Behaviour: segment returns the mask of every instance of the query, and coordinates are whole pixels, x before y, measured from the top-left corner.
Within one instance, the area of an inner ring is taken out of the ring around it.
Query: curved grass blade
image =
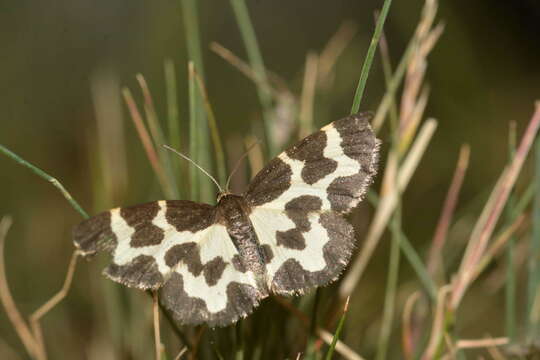
[[[334,351],[343,327],[348,309],[349,305],[349,301],[350,297],[348,297],[346,301],[343,309],[343,313],[340,319],[335,333],[333,337],[332,342],[328,351],[326,355],[325,360],[331,360]]]

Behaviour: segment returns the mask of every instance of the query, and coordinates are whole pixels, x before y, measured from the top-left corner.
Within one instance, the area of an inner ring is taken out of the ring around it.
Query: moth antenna
[[[256,145],[260,144],[260,140],[256,138],[256,141],[250,145],[248,147],[244,153],[237,161],[227,180],[225,188],[229,190],[229,185],[232,178],[232,177],[239,168],[242,161],[249,153],[250,150]]]
[[[223,190],[215,178],[211,175],[203,168],[187,156],[183,154],[177,150],[167,145],[162,145],[165,149],[170,150],[189,162],[196,167],[211,179],[215,184],[221,193]]]

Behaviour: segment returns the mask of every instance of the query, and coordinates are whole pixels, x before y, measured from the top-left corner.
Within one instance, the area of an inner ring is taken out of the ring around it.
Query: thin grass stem
[[[198,153],[200,148],[199,145],[198,126],[197,124],[198,120],[197,102],[198,104],[197,95],[197,90],[196,80],[194,76],[194,66],[193,62],[189,62],[189,109],[190,115],[189,138],[189,155],[194,162],[198,163],[199,158]],[[191,200],[196,201],[201,200],[200,181],[201,180],[200,173],[193,168],[189,169],[190,186],[189,184],[190,192],[190,196]]]
[[[195,80],[190,78],[190,131],[189,135],[190,147],[190,157],[201,166],[205,168],[211,168],[211,164],[209,147],[208,124],[205,117],[204,105],[203,100],[195,86]],[[195,69],[201,78],[205,80],[201,42],[200,29],[198,21],[197,0],[181,0],[188,52],[190,63],[190,75]],[[192,193],[192,200],[198,200],[209,202],[214,201],[213,187],[208,179],[198,176],[194,176],[192,171],[190,178],[191,180],[190,186]]]
[[[390,7],[392,0],[385,0],[379,17],[378,18],[374,33],[362,68],[357,88],[355,93],[351,110],[351,114],[355,114],[359,111],[363,95],[373,60],[382,32]]]
[[[215,115],[209,100],[208,94],[204,83],[201,77],[197,73],[195,69],[193,74],[197,82],[198,88],[202,97],[207,114],[209,128],[215,150],[216,162],[219,183],[224,187],[227,181],[225,154]]]
[[[301,139],[307,136],[313,132],[313,123],[314,103],[318,72],[318,66],[319,58],[317,54],[313,53],[309,53],[306,58],[303,83],[300,105],[299,124],[299,138]]]
[[[388,267],[387,281],[384,301],[384,305],[381,330],[380,331],[378,342],[376,360],[385,360],[387,357],[389,343],[392,330],[395,311],[396,294],[399,275],[401,232],[402,234],[401,224],[401,205],[398,203],[391,222],[392,239],[390,251],[390,259]]]
[[[167,59],[164,64],[164,70],[166,86],[167,111],[168,127],[168,140],[172,148],[180,149],[181,145],[179,110],[176,80],[176,71],[174,63],[171,59]]]
[[[540,140],[537,139],[535,146],[535,170],[534,181],[536,184],[536,193],[534,198],[533,213],[533,220],[532,235],[530,241],[530,257],[527,264],[528,276],[526,310],[527,338],[532,341],[538,337],[538,333],[540,329],[540,324],[534,320],[534,306],[540,286],[540,262],[539,258],[540,250]],[[539,107],[540,110],[540,102]]]
[[[123,92],[124,99],[130,113],[130,116],[134,124],[141,142],[145,151],[150,164],[156,175],[160,185],[167,197],[174,198],[174,190],[172,189],[172,185],[169,181],[166,175],[149,133],[145,126],[143,118],[129,89],[124,87]]]
[[[163,133],[149,87],[143,75],[137,73],[136,78],[142,91],[144,100],[144,107],[148,126],[153,142],[155,148],[166,143],[165,137]],[[165,152],[157,152],[160,161],[164,170],[165,178],[167,182],[167,186],[164,190],[171,198],[178,199],[178,190],[176,178],[173,172],[169,153]]]
[[[0,145],[0,152],[1,152],[21,165],[29,169],[37,175],[50,183],[59,190],[64,197],[78,213],[85,218],[89,217],[88,215],[71,195],[58,180],[32,164],[25,160],[2,145]]]
[[[30,356],[38,358],[39,354],[38,344],[35,339],[28,325],[23,318],[18,309],[10,291],[7,279],[5,265],[5,240],[12,223],[12,219],[8,216],[4,216],[0,221],[0,299],[5,309],[7,316],[14,328]]]
[[[516,240],[515,236],[511,236],[506,247],[506,271],[505,294],[505,322],[506,334],[510,340],[514,340],[516,335],[516,272],[514,259],[515,255],[515,244]],[[508,154],[509,162],[515,157],[517,143],[516,124],[515,122],[511,122],[509,131]],[[515,191],[512,191],[509,197],[507,206],[505,210],[505,219],[507,223],[512,222],[512,210],[515,206],[516,200]]]
[[[265,139],[267,146],[268,152],[267,156],[270,158],[276,154],[275,142],[273,137],[272,114],[272,99],[270,91],[270,87],[262,55],[257,40],[254,28],[249,15],[245,0],[231,0],[231,4],[241,33],[251,66],[257,77],[260,81],[256,82],[258,97],[263,109],[263,116],[265,131]]]
[[[349,305],[349,298],[347,298],[347,299],[344,306],[342,315],[340,319],[335,333],[327,353],[325,357],[325,360],[331,360],[332,358],[333,353],[335,349],[344,324]]]

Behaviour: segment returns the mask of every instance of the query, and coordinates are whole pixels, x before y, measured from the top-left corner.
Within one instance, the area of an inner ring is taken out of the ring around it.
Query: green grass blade
[[[198,161],[199,141],[197,121],[199,120],[197,114],[198,114],[197,105],[197,89],[196,80],[194,74],[193,64],[191,61],[189,64],[189,109],[190,115],[189,138],[189,154],[193,161]],[[190,180],[190,200],[197,201],[201,200],[200,191],[200,181],[201,175],[198,169],[192,166],[189,168]]]
[[[84,218],[88,218],[89,216],[82,208],[78,203],[64,187],[58,180],[32,164],[22,158],[2,145],[0,145],[0,152],[1,152],[19,164],[29,169],[37,175],[50,183],[60,191],[64,197],[77,212]]]
[[[272,110],[272,98],[269,90],[270,88],[263,59],[245,1],[246,0],[230,0],[245,45],[250,64],[258,79],[257,88],[258,97],[263,109],[263,116],[265,131],[265,139],[268,151],[268,157],[273,157],[276,153],[275,143],[273,137],[271,118]]]
[[[212,141],[214,145],[216,158],[216,164],[218,176],[218,180],[221,186],[225,186],[227,176],[226,169],[225,155],[224,148],[222,144],[217,123],[214,112],[212,108],[209,100],[207,91],[205,85],[203,81],[195,71],[194,75],[197,82],[198,87],[200,94],[203,99],[206,111],[206,115],[208,120],[208,124]]]
[[[379,42],[386,19],[392,0],[385,0],[380,16],[378,18],[374,33],[365,59],[362,68],[351,111],[352,114],[356,113],[359,111],[363,95],[367,81],[371,67],[375,53],[377,47]]]
[[[512,342],[515,338],[516,332],[516,270],[514,262],[516,236],[512,236],[509,240],[506,249],[506,257],[507,261],[506,268],[505,299],[505,321],[506,335]],[[513,159],[515,155],[517,139],[516,132],[516,127],[515,124],[510,127],[509,140],[509,146],[508,150],[509,162]],[[506,223],[510,225],[513,221],[512,216],[512,210],[515,206],[515,194],[513,190],[509,197],[507,207],[505,210],[506,219]]]
[[[345,320],[349,305],[349,299],[351,298],[347,298],[343,311],[343,313],[340,319],[335,333],[327,353],[325,357],[325,360],[331,360],[338,340],[342,330]]]
[[[428,294],[431,300],[435,302],[437,298],[437,287],[430,276],[428,271],[422,260],[408,239],[405,233],[401,232],[399,244],[407,260],[415,272]],[[370,190],[367,195],[367,200],[376,208],[379,202],[379,197],[374,191]]]
[[[190,90],[190,125],[195,126],[190,128],[190,156],[197,164],[206,169],[211,169],[209,142],[208,125],[205,116],[203,100],[198,92]],[[200,31],[198,21],[198,14],[197,7],[198,1],[194,0],[181,0],[182,9],[189,57],[193,67],[200,76],[204,79],[204,71],[200,38]],[[199,176],[197,182],[191,182],[190,187],[198,196],[191,200],[198,200],[208,202],[214,201],[215,191],[210,179]],[[199,187],[195,191],[193,187]],[[196,145],[191,145],[192,141]]]
[[[392,235],[392,242],[390,252],[390,259],[387,280],[386,292],[384,301],[384,305],[382,325],[380,333],[376,358],[378,360],[383,360],[387,358],[389,339],[390,339],[395,311],[395,306],[398,278],[399,274],[400,254],[401,232],[402,234],[401,221],[401,205],[398,205],[394,214],[391,225]]]
[[[540,262],[538,254],[540,254],[540,140],[537,139],[535,153],[535,176],[534,180],[536,184],[536,191],[533,208],[533,235],[531,238],[529,253],[533,255],[529,257],[528,264],[528,280],[526,313],[527,317],[526,321],[527,325],[527,339],[532,340],[538,337],[540,327],[537,321],[535,321],[535,303],[539,301],[537,297],[539,293],[538,290],[540,287]]]
[[[174,63],[171,59],[167,59],[164,64],[164,71],[166,86],[167,115],[168,133],[168,141],[170,146],[179,150],[181,149],[181,139],[179,117],[178,109],[179,110],[176,80],[176,71]],[[180,176],[180,168],[177,161],[171,164],[172,171],[176,176]],[[176,183],[177,187],[180,184]]]

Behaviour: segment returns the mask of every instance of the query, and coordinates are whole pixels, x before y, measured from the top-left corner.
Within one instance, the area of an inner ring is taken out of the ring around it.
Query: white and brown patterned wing
[[[324,127],[317,132],[305,138],[273,159],[266,167],[257,174],[248,187],[245,197],[250,206],[278,210],[284,210],[287,203],[303,195],[316,196],[322,200],[321,210],[325,211],[330,210],[343,214],[353,209],[363,198],[368,186],[372,181],[376,171],[380,141],[376,138],[369,123],[371,117],[370,113],[360,113],[336,121]]]
[[[325,285],[337,279],[349,261],[354,245],[354,231],[351,225],[340,215],[331,211],[322,212],[314,211],[309,212],[304,208],[300,209],[291,207],[285,212],[261,207],[254,210],[250,215],[250,220],[257,235],[260,244],[265,250],[267,278],[267,284],[270,291],[277,294],[288,295],[296,293],[302,293],[311,288]],[[298,199],[304,201],[304,205],[317,206],[320,202],[317,197],[305,196]]]
[[[291,147],[270,162],[254,179],[244,196],[251,209],[249,217],[261,245],[266,248],[267,260],[268,285],[271,291],[282,294],[301,292],[309,288],[326,284],[336,279],[349,260],[354,244],[354,231],[342,216],[354,208],[362,199],[376,172],[377,158],[379,144],[369,124],[370,114],[362,113],[335,121]]]
[[[113,280],[128,286],[144,289],[160,289],[160,300],[165,307],[171,310],[178,321],[184,324],[198,324],[206,321],[209,325],[227,325],[250,313],[262,296],[257,288],[253,273],[245,270],[225,226],[217,221],[215,207],[188,201],[159,201],[125,208],[118,208],[100,214],[81,223],[74,229],[74,243],[84,255],[91,255],[101,250],[106,250],[112,253],[112,262],[103,272]]]

